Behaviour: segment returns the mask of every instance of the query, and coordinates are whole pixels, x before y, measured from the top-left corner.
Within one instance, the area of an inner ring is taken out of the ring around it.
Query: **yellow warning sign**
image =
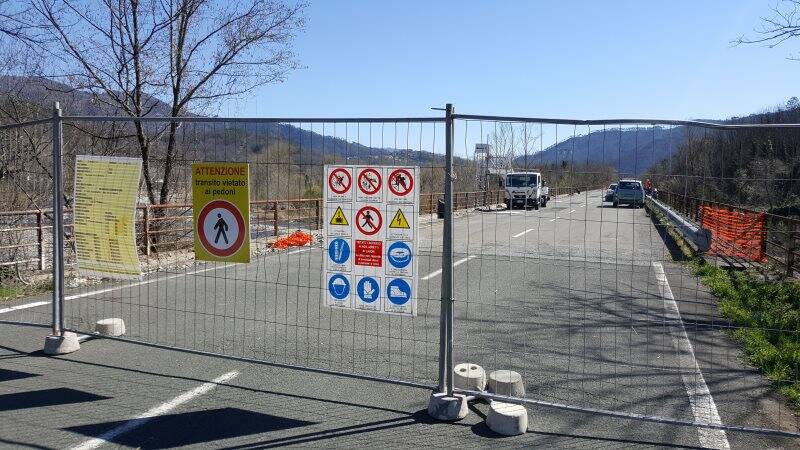
[[[138,279],[141,273],[135,238],[135,217],[141,170],[141,160],[133,158],[116,158],[78,155],[76,161],[74,199],[74,233],[76,248],[77,263],[79,271],[88,275],[121,279]]]
[[[389,225],[389,228],[398,228],[409,229],[410,225],[408,221],[400,208],[394,216]]]
[[[331,219],[330,224],[333,225],[338,225],[349,226],[347,219],[340,205]]]
[[[245,163],[192,163],[192,179],[194,230],[195,239],[194,246],[196,260],[250,263],[249,181],[249,166]]]

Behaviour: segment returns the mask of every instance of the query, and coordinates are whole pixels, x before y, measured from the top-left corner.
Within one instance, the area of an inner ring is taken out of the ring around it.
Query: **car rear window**
[[[618,188],[621,189],[641,189],[641,185],[639,182],[631,181],[623,181],[618,184]]]

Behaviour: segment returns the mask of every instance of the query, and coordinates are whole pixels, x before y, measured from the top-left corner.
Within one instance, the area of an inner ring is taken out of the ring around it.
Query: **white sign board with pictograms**
[[[322,282],[323,300],[327,306],[400,315],[417,316],[417,279],[419,204],[418,167],[396,166],[349,166],[327,165],[325,191],[325,276]]]

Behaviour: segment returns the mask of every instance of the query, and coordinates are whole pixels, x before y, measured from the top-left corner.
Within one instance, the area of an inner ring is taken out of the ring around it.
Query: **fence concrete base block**
[[[485,420],[488,427],[496,433],[503,435],[510,436],[523,434],[527,431],[528,423],[528,416],[526,408],[521,405],[496,401],[492,401],[489,406],[489,410]]]
[[[471,363],[461,363],[454,366],[453,373],[454,386],[459,389],[484,391],[486,387],[486,372],[481,366]]]
[[[61,335],[49,335],[45,337],[44,353],[48,355],[60,355],[74,352],[80,349],[80,345],[77,334],[70,332],[65,332]]]
[[[465,395],[456,394],[449,396],[445,393],[432,393],[429,399],[428,410],[428,414],[435,419],[445,421],[454,421],[464,419],[468,412],[468,403]]]
[[[109,336],[119,336],[123,335],[126,331],[125,324],[122,318],[108,318],[106,319],[102,319],[96,322],[96,326],[95,329],[99,334]]]
[[[488,388],[489,392],[501,395],[517,397],[523,397],[525,394],[525,387],[520,374],[517,372],[509,370],[499,370],[490,372],[488,379]]]

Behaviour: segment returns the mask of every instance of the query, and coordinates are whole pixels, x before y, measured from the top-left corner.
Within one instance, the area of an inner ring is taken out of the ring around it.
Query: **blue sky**
[[[306,68],[292,73],[286,82],[262,88],[245,99],[228,102],[218,113],[239,116],[319,117],[352,116],[425,116],[437,113],[428,109],[450,101],[463,113],[575,118],[722,118],[755,112],[784,102],[793,95],[800,96],[800,62],[787,60],[800,41],[772,49],[757,45],[733,47],[729,42],[759,25],[759,16],[768,14],[773,1],[691,1],[647,2],[625,1],[399,1],[311,0],[307,31],[296,39],[294,50]]]

